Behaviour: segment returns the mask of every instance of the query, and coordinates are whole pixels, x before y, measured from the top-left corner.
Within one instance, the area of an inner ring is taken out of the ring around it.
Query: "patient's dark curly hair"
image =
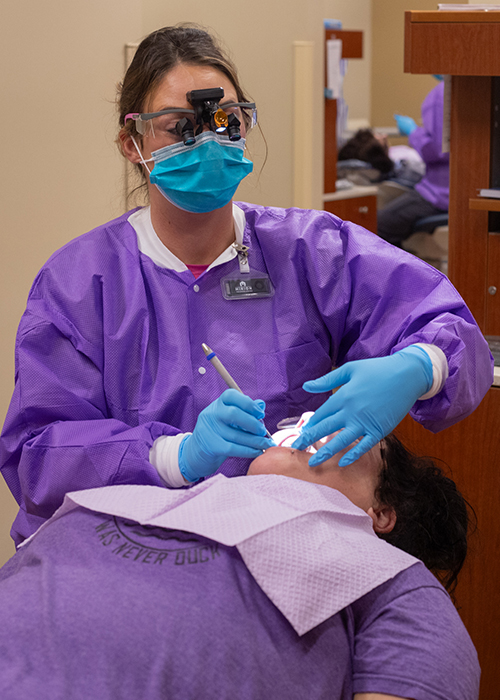
[[[394,529],[389,533],[378,535],[384,540],[418,558],[433,572],[449,592],[453,593],[467,553],[467,538],[472,510],[458,490],[454,482],[429,458],[416,456],[407,450],[396,436],[391,434],[381,442],[383,464],[377,495],[379,502],[394,509],[397,517]]]
[[[370,129],[362,129],[357,131],[355,135],[345,143],[339,151],[337,157],[339,161],[354,159],[360,160],[368,163],[383,174],[387,174],[394,169],[394,164],[388,154],[387,149],[379,142]]]

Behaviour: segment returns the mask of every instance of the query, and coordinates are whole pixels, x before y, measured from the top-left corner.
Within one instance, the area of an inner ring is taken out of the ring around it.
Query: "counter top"
[[[324,202],[334,201],[369,196],[376,196],[378,191],[376,186],[355,186],[351,188],[338,190],[333,193],[326,193],[322,196]]]

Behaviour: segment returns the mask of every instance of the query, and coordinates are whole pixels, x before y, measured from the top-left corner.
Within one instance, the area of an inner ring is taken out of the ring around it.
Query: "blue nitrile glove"
[[[408,116],[406,116],[395,114],[394,117],[396,121],[399,131],[401,135],[409,136],[418,126],[414,119]]]
[[[311,417],[300,437],[292,444],[292,448],[302,449],[337,431],[342,431],[319,449],[309,460],[309,466],[316,466],[350,445],[359,438],[363,439],[339,459],[339,466],[345,466],[354,462],[394,429],[409,411],[418,398],[429,390],[433,381],[433,369],[431,360],[424,350],[416,346],[410,346],[390,356],[353,361],[316,380],[304,383],[303,388],[312,393],[321,393],[340,387]]]
[[[192,482],[215,472],[228,457],[256,458],[263,450],[275,445],[266,435],[266,429],[261,421],[264,417],[265,403],[259,399],[255,401],[234,389],[227,389],[218,399],[214,401],[199,414],[193,433],[185,438],[180,445],[178,459],[180,471],[185,479]]]

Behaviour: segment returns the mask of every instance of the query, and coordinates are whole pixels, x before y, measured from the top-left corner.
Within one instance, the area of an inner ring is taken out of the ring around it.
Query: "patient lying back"
[[[0,571],[0,697],[4,700],[89,700],[128,700],[132,698],[202,700],[378,700],[403,698],[417,700],[478,700],[479,670],[475,649],[445,589],[421,562],[413,564],[300,636],[248,569],[238,549],[190,532],[141,525],[136,521],[78,507],[46,525]],[[228,484],[249,482],[255,474],[283,474],[292,478],[283,480],[296,493],[296,478],[316,482],[319,490],[334,487],[370,515],[377,536],[401,543],[452,586],[464,556],[467,510],[453,483],[427,462],[423,463],[409,455],[395,438],[389,437],[355,464],[342,469],[332,460],[312,469],[306,464],[310,455],[285,448],[271,448],[253,462],[248,476],[225,480]],[[292,547],[290,554],[298,573],[305,563]],[[167,493],[163,488],[125,486],[148,490],[151,498]],[[324,580],[326,597],[336,582]],[[272,566],[273,550],[264,552]],[[293,579],[286,584],[293,593]],[[328,531],[333,543],[336,531]]]

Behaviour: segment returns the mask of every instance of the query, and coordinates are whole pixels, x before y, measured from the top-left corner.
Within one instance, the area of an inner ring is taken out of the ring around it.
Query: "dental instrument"
[[[215,353],[206,343],[202,343],[202,347],[208,361],[210,361],[221,377],[225,382],[229,388],[235,389],[241,393],[244,393],[226,369]],[[266,433],[269,438],[273,440],[271,433],[266,429]]]

